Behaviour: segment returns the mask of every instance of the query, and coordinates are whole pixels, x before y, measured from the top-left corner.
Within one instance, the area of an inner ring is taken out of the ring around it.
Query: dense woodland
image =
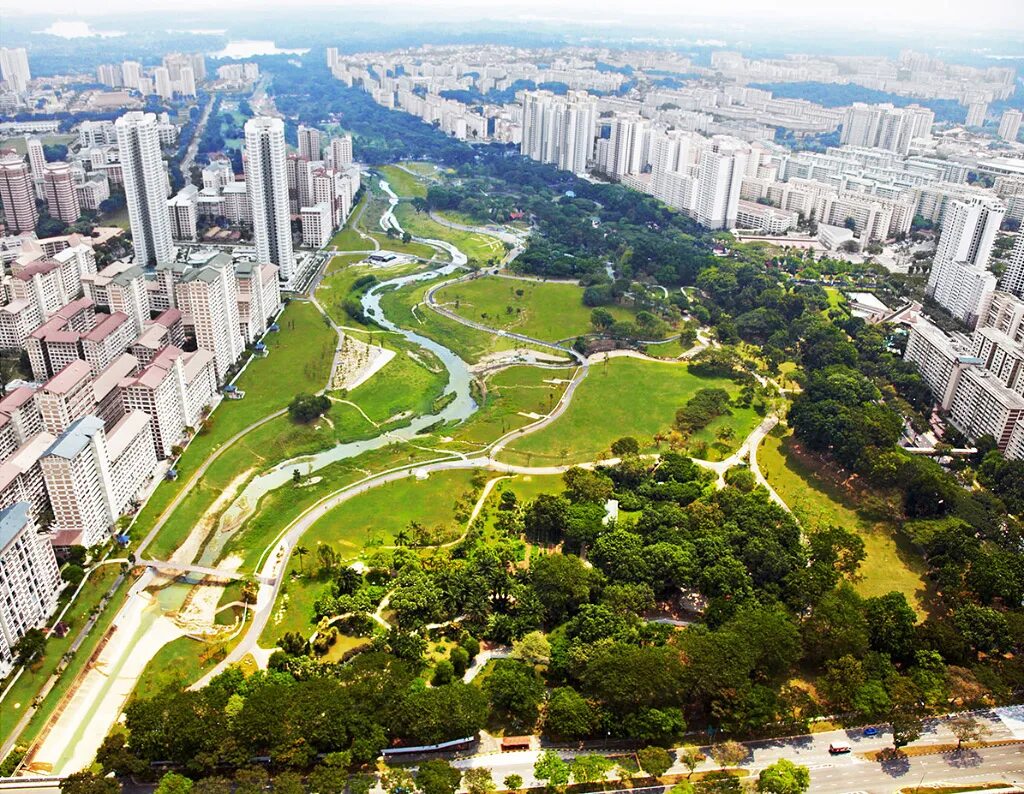
[[[641,458],[635,438],[616,442],[621,464],[592,472],[574,468],[564,475],[564,490],[521,502],[511,488],[502,493],[494,538],[476,527],[448,550],[383,549],[369,557],[365,574],[324,558],[318,573],[323,589],[306,635],[287,634],[265,673],[227,672],[201,691],[170,690],[129,706],[123,732],[109,738],[98,758],[104,769],[146,775],[158,761],[195,776],[223,774],[261,758],[275,770],[340,776],[371,762],[386,745],[437,742],[471,735],[483,727],[574,740],[612,736],[665,747],[707,727],[736,738],[804,733],[817,715],[835,715],[848,724],[890,721],[897,747],[917,738],[924,715],[1010,701],[1024,689],[1024,531],[1015,515],[1024,503],[1021,465],[1006,462],[983,441],[978,455],[948,468],[898,449],[903,422],[919,422],[932,401],[926,385],[899,356],[900,337],[891,328],[866,325],[833,308],[821,286],[794,281],[807,262],[768,258],[760,248],[738,248],[728,257],[712,256],[713,239],[680,214],[619,186],[592,185],[494,147],[468,147],[404,114],[389,112],[315,68],[279,65],[273,87],[280,110],[306,124],[332,116],[356,134],[357,154],[369,163],[426,156],[456,169],[452,180],[430,190],[425,205],[503,220],[522,211],[537,228],[519,266],[544,275],[578,277],[591,286],[607,285],[606,262],[620,278],[696,287],[678,302],[717,334],[724,347],[695,366],[748,383],[732,344],[759,347],[770,373],[791,360],[800,386],[787,418],[797,440],[827,467],[841,467],[864,481],[872,499],[863,508],[893,517],[928,564],[931,590],[922,620],[900,592],[863,599],[853,588],[866,555],[861,538],[840,527],[807,532],[741,467],[729,472],[726,487],[717,490],[710,474],[676,452]],[[338,664],[318,661],[326,636],[335,631],[372,637],[371,649]],[[698,427],[726,408],[728,395],[709,388],[680,411],[679,426]],[[514,653],[468,685],[461,678],[485,641],[512,645]],[[394,629],[377,630],[369,614],[390,590]],[[684,628],[647,620],[660,607],[691,624]],[[524,566],[517,555],[523,537],[540,549]],[[619,499],[621,519],[604,522],[607,499]],[[349,617],[314,633],[318,620],[341,615]]]

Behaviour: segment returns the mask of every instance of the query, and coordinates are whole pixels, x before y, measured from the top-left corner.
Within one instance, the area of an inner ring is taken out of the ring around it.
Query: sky
[[[400,1],[396,4],[376,3],[383,21],[399,7],[403,7],[402,17],[454,15],[469,19],[513,18],[595,23],[684,21],[701,17],[724,21],[770,20],[787,28],[821,25],[882,28],[900,26],[958,29],[1024,29],[1024,11],[1019,0],[857,0],[853,2],[832,2],[825,0],[727,0],[716,4],[703,0],[555,0],[421,0],[416,2]],[[0,14],[46,14],[92,19],[108,14],[142,14],[148,11],[173,10],[185,12],[211,10],[211,0],[99,0],[84,3],[80,0],[0,0]],[[237,9],[252,13],[253,9],[322,6],[340,10],[353,6],[366,7],[370,3],[337,0],[218,0],[212,7],[226,11]]]

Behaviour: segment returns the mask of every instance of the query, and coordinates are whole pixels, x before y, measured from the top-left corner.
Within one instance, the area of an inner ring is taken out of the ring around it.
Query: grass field
[[[837,525],[856,532],[864,540],[867,557],[860,570],[861,578],[856,583],[856,590],[864,597],[877,596],[895,590],[903,593],[922,616],[927,595],[924,577],[926,568],[920,556],[898,532],[896,525],[889,521],[869,518],[859,511],[851,496],[820,476],[794,453],[789,436],[784,437],[774,434],[765,438],[758,452],[758,461],[763,474],[808,530],[830,525]]]
[[[6,740],[24,709],[33,699],[55,670],[93,610],[111,587],[120,572],[118,564],[99,566],[87,579],[78,598],[65,615],[63,621],[71,628],[65,637],[52,636],[47,642],[44,656],[18,678],[3,701],[0,723],[0,741]],[[99,640],[95,628],[89,640]],[[70,681],[66,673],[62,679]],[[6,679],[0,689],[7,685]]]
[[[723,379],[707,379],[691,374],[685,365],[619,357],[591,365],[589,374],[577,390],[569,407],[559,419],[542,430],[511,442],[500,456],[513,462],[538,465],[589,461],[604,456],[613,441],[624,436],[635,436],[643,449],[653,451],[653,434],[666,431],[671,427],[676,411],[700,388],[721,387],[734,394],[740,390],[736,383]],[[693,436],[695,440],[713,440],[719,427],[726,425],[733,427],[734,439],[716,451],[723,456],[735,449],[761,419],[753,410],[732,408],[732,413],[715,420],[706,428]]]
[[[67,145],[77,140],[77,135],[69,134],[43,134],[35,137],[39,137],[43,146],[63,145]],[[27,154],[27,144],[25,136],[21,135],[7,138],[0,141],[0,148],[7,148],[14,149],[19,155],[24,156]]]
[[[424,295],[431,283],[419,283],[382,295],[381,305],[388,318],[399,325],[442,343],[466,361],[472,363],[491,353],[512,349],[518,346],[514,340],[479,331],[442,316],[423,304]]]
[[[485,376],[481,393],[476,394],[479,408],[467,421],[449,433],[465,452],[483,446],[507,432],[531,423],[534,419],[523,414],[547,414],[557,404],[574,372],[572,369],[554,370],[525,366],[513,366]],[[550,381],[564,381],[556,384]]]
[[[407,262],[390,267],[378,267],[357,264],[365,260],[362,254],[335,256],[329,264],[326,272],[317,289],[316,296],[322,307],[338,325],[370,330],[370,326],[360,323],[349,315],[344,309],[344,302],[350,295],[354,282],[362,276],[373,274],[379,280],[385,280],[410,273],[423,268],[422,264],[415,262]]]
[[[311,527],[299,543],[310,552],[304,559],[293,553],[286,576],[286,583],[275,609],[275,614],[261,638],[261,645],[272,646],[287,631],[299,631],[308,636],[311,630],[312,605],[326,583],[310,573],[316,565],[316,547],[327,543],[345,560],[354,560],[367,550],[394,543],[395,535],[415,521],[427,527],[441,527],[454,538],[461,530],[465,519],[461,513],[468,513],[472,506],[470,498],[472,471],[437,472],[424,481],[411,477],[381,486],[351,499],[328,513]]]
[[[227,653],[239,638],[235,637],[228,641],[206,642],[183,636],[164,645],[144,668],[131,697],[145,699],[154,696],[169,686],[186,687],[197,681],[214,667]]]
[[[424,180],[414,176],[394,165],[388,165],[380,168],[382,178],[388,182],[390,187],[398,196],[408,198],[425,197],[427,193],[427,184]]]
[[[436,294],[437,300],[463,317],[493,327],[513,331],[542,340],[556,342],[594,331],[590,320],[592,309],[583,304],[583,288],[575,284],[556,282],[540,282],[487,276],[445,287]],[[627,308],[607,307],[616,320],[631,320],[634,313]]]
[[[337,337],[313,305],[307,302],[292,301],[280,319],[281,331],[266,335],[269,356],[253,360],[237,382],[239,389],[245,392],[244,400],[224,401],[211,416],[206,430],[197,436],[177,464],[178,479],[161,483],[139,516],[132,533],[136,539],[144,535],[198,467],[222,444],[242,429],[288,405],[294,395],[301,392],[314,392],[326,385]],[[258,462],[233,450],[221,456],[156,537],[148,552],[158,558],[171,553],[187,535],[195,521],[223,489],[240,473],[254,466]],[[261,450],[270,461],[277,453],[271,447]]]
[[[433,221],[427,213],[418,211],[406,202],[401,202],[395,209],[395,216],[402,227],[416,237],[445,240],[458,247],[469,259],[478,263],[497,262],[506,255],[502,241],[488,235],[449,228]]]

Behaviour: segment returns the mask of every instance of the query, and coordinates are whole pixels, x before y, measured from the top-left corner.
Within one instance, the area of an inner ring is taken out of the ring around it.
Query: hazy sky
[[[799,26],[828,22],[841,29],[844,24],[860,29],[916,23],[922,27],[1013,29],[1024,29],[1024,12],[1020,0],[856,0],[852,2],[833,2],[829,0],[730,0],[714,3],[703,0],[573,0],[422,0],[415,2],[404,1],[397,4],[425,14],[455,12],[468,19],[532,17],[593,22],[631,21],[636,22],[681,20],[694,17],[709,17],[720,20],[772,19]],[[339,10],[347,6],[368,6],[368,2],[349,2],[342,0],[214,0],[94,0],[0,0],[0,10],[6,13],[39,14],[51,13],[69,17],[90,18],[112,13],[142,14],[149,10],[207,11],[213,9],[227,11],[238,9],[328,6]],[[382,21],[395,11],[396,5],[378,2]]]

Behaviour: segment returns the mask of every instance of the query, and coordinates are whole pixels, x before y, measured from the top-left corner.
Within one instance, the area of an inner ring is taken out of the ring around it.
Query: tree
[[[534,777],[539,780],[546,781],[549,786],[558,787],[565,786],[570,780],[570,770],[568,765],[554,750],[546,750],[540,754],[534,766]]]
[[[487,794],[495,789],[495,785],[493,779],[491,770],[486,767],[475,767],[466,771],[463,780],[463,784],[469,794]]]
[[[894,591],[884,595],[867,599],[864,603],[869,632],[871,647],[875,650],[888,654],[897,660],[908,659],[912,656],[915,638],[916,615],[908,603],[903,593]]]
[[[669,752],[662,747],[650,746],[637,751],[637,758],[640,768],[653,777],[659,777],[666,773],[672,765],[673,761]]]
[[[596,729],[598,722],[598,715],[590,703],[572,687],[560,687],[553,691],[547,705],[544,723],[544,731],[549,735],[563,739],[580,739],[591,735]]]
[[[745,746],[734,740],[728,740],[711,746],[711,755],[719,765],[725,767],[736,766],[746,759],[748,755],[748,750]]]
[[[702,752],[696,747],[687,745],[681,748],[678,753],[678,759],[688,770],[690,776],[696,769],[706,758]]]
[[[80,771],[72,774],[62,780],[60,786],[61,794],[118,794],[122,789],[120,784],[115,778],[101,777],[90,771]]]
[[[947,724],[950,729],[957,738],[958,742],[957,749],[961,748],[964,742],[974,742],[982,740],[989,732],[987,726],[980,722],[975,717],[968,715],[959,715],[949,720]]]
[[[573,780],[577,783],[589,783],[603,781],[608,771],[614,767],[615,763],[605,756],[597,754],[586,754],[575,757],[570,764],[570,773]]]
[[[511,658],[533,665],[541,665],[546,664],[550,661],[551,653],[551,646],[543,632],[539,631],[534,631],[527,634],[520,640],[514,640]]]
[[[433,759],[421,763],[415,775],[416,785],[423,794],[454,794],[462,777],[461,772],[453,767],[446,759]]]
[[[611,448],[612,453],[618,457],[623,457],[629,455],[635,455],[639,453],[640,449],[640,445],[636,438],[630,436],[626,436],[619,439],[612,443]]]
[[[302,777],[299,773],[288,771],[276,775],[273,780],[273,790],[274,794],[305,794],[306,789],[303,783]],[[350,788],[353,793],[355,792]]]
[[[431,681],[432,686],[439,686],[451,683],[455,677],[455,672],[453,664],[447,660],[441,660],[436,666]]]
[[[797,765],[787,759],[781,759],[761,771],[759,775],[757,785],[758,791],[768,794],[802,794],[810,788],[810,774],[807,766]]]
[[[269,776],[266,770],[260,766],[251,767],[240,769],[236,772],[234,777],[235,783],[235,794],[261,794],[268,788],[269,782]],[[343,766],[342,770],[344,774]]]
[[[19,664],[24,665],[28,665],[43,654],[46,644],[46,637],[42,630],[35,628],[31,628],[22,636],[14,646],[14,650]]]
[[[153,794],[188,794],[192,791],[193,785],[193,781],[189,778],[174,772],[168,772],[160,780]]]
[[[543,682],[531,666],[512,660],[504,659],[497,661],[491,674],[486,680],[483,687],[489,698],[493,710],[503,714],[505,718],[518,727],[531,728],[537,721],[539,707],[543,700],[545,692]]]
[[[503,784],[507,790],[518,791],[523,785],[523,778],[517,774],[509,774],[503,780]]]
[[[304,558],[309,554],[308,548],[302,545],[295,546],[294,552],[299,562],[300,573],[303,572],[304,565],[303,562]]]
[[[323,395],[314,395],[306,393],[299,393],[293,399],[288,407],[289,414],[293,421],[306,424],[321,416],[329,410],[331,403],[329,398]]]

